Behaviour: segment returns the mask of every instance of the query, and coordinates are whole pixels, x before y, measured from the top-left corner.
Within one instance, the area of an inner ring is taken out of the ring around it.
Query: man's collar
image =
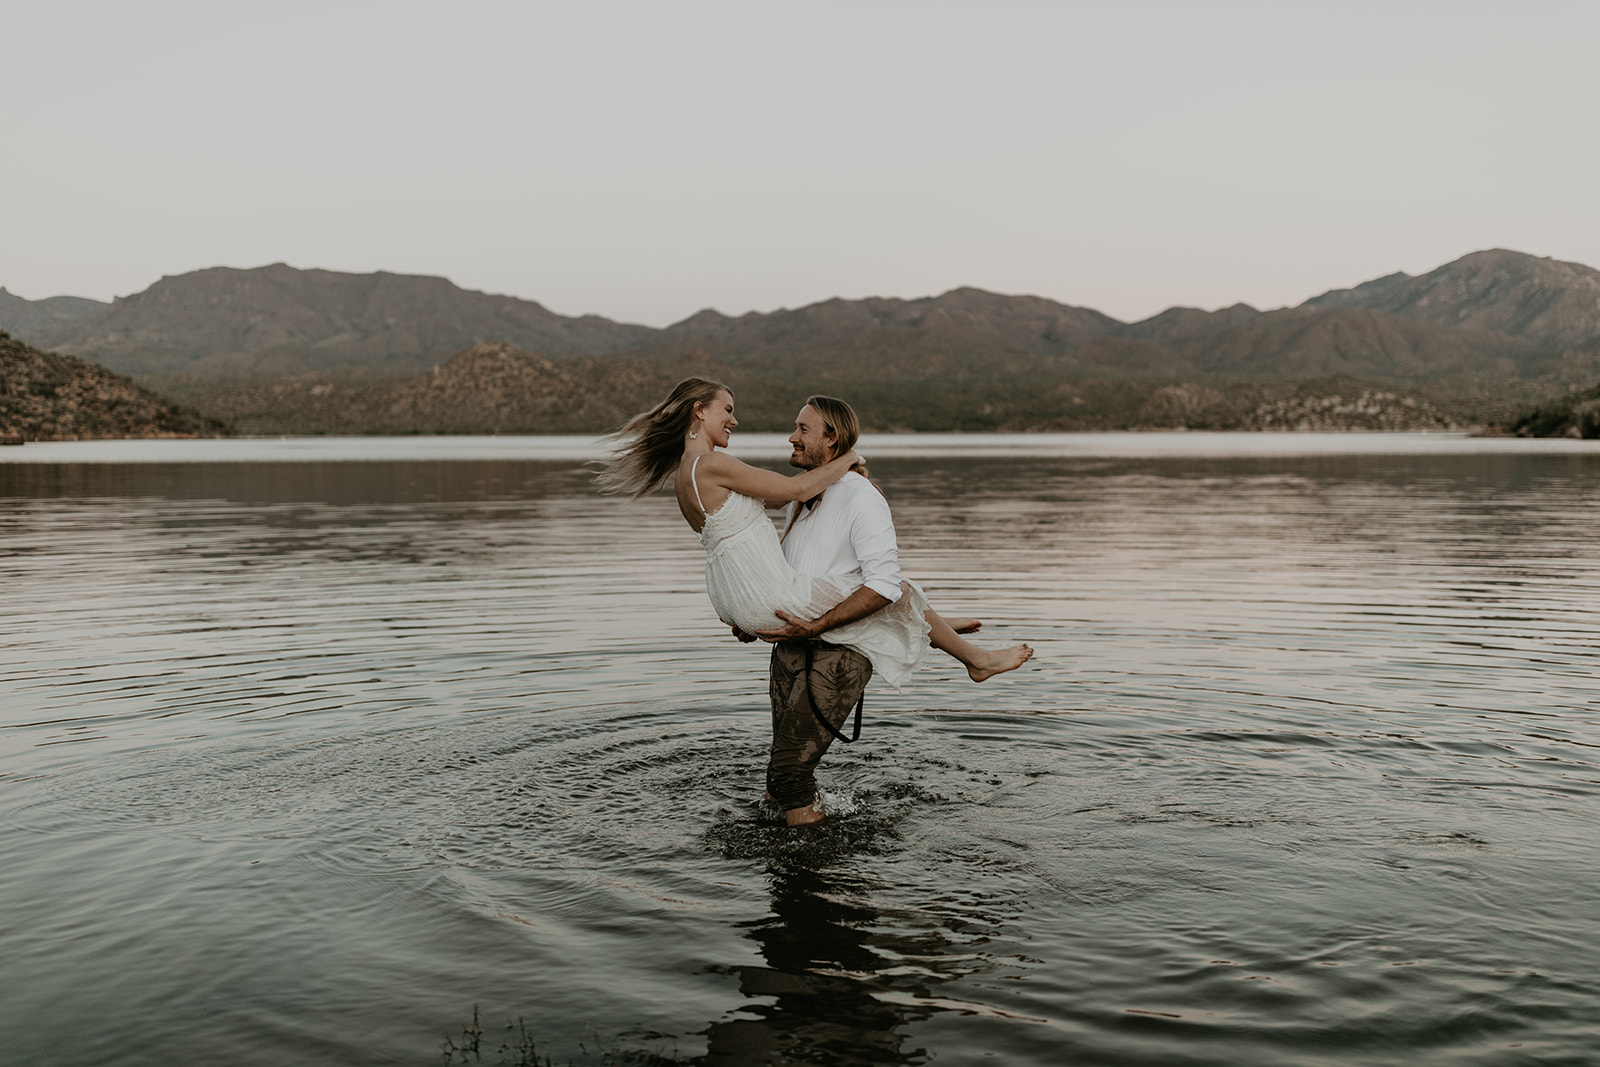
[[[800,511],[802,515],[807,514],[814,510],[827,491],[826,489],[811,498],[800,502]],[[852,472],[846,472],[846,476]],[[834,485],[839,484],[837,480]]]

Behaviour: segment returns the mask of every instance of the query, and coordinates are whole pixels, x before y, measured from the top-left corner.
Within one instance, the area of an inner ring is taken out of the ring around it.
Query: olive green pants
[[[774,644],[771,657],[769,691],[772,713],[773,738],[767,774],[767,791],[785,811],[811,805],[816,797],[815,769],[834,739],[813,713],[811,700],[815,698],[817,709],[837,729],[841,728],[857,704],[873,671],[869,659],[855,650],[818,641],[797,641]],[[807,687],[807,645],[811,653],[810,683]]]

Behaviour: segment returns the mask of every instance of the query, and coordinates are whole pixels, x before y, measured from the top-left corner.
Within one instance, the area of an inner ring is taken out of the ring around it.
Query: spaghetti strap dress
[[[813,619],[823,614],[861,586],[860,576],[840,575],[809,576],[797,573],[783,556],[778,534],[759,500],[734,491],[714,513],[707,513],[696,483],[698,456],[691,468],[691,483],[705,520],[699,539],[706,552],[706,589],[712,604],[722,621],[748,632],[782,625],[774,612],[780,609],[799,618]],[[902,583],[902,597],[880,611],[822,635],[826,642],[853,648],[870,658],[876,676],[899,690],[924,661],[929,647],[928,602],[921,588],[909,581]]]

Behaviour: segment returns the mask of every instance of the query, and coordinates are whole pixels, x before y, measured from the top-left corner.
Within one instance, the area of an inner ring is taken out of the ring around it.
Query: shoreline
[[[1159,459],[1239,459],[1304,456],[1600,454],[1600,442],[1569,438],[1539,438],[1475,434],[1464,431],[1148,431],[1061,433],[864,433],[860,448],[870,460],[927,458],[968,459],[1022,458],[1076,460]],[[340,463],[526,462],[580,464],[604,458],[610,449],[605,437],[588,434],[549,435],[264,436],[217,438],[136,438],[32,442],[25,447],[0,449],[0,467],[101,464]],[[751,463],[780,463],[787,455],[786,436],[775,433],[736,434],[729,452]]]

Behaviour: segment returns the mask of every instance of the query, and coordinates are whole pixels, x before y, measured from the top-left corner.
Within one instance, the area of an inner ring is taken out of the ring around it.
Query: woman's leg
[[[949,622],[931,608],[924,615],[930,626],[930,641],[933,646],[955,658],[967,667],[969,675],[974,682],[981,682],[997,674],[1016,669],[1033,656],[1033,650],[1025,644],[1003,649],[986,649],[973,644],[958,634]]]

